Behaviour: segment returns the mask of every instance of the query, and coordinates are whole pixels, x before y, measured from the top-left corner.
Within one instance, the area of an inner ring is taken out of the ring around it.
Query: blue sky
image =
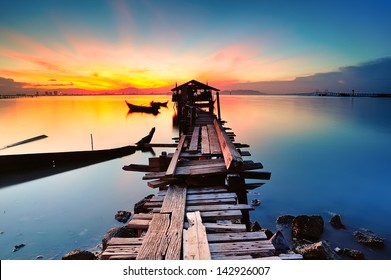
[[[167,1],[93,0],[75,1],[35,1],[5,0],[0,5],[0,89],[9,87],[36,90],[42,90],[59,87],[63,89],[84,89],[94,91],[134,88],[147,90],[157,88],[168,89],[176,82],[181,83],[192,79],[207,80],[223,89],[244,88],[249,85],[263,92],[262,83],[267,83],[269,92],[288,92],[289,88],[269,89],[271,83],[282,81],[281,85],[287,85],[286,81],[302,81],[301,77],[311,77],[320,73],[339,72],[350,66],[360,66],[373,62],[380,63],[391,56],[391,2],[386,0],[362,1]],[[354,87],[355,81],[360,81],[360,76],[338,85],[346,85],[346,89]],[[390,81],[384,84],[384,91],[391,90]],[[384,67],[379,67],[379,71],[384,71]]]

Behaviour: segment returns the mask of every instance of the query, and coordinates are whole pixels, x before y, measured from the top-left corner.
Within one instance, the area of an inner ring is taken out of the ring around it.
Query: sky
[[[176,85],[195,79],[223,90],[248,89],[271,93],[310,92],[318,90],[366,92],[370,91],[391,92],[391,0],[356,1],[350,0],[309,1],[305,0],[289,1],[276,0],[272,1],[202,0],[195,1],[123,0],[38,0],[34,1],[2,0],[0,4],[0,94],[57,90],[76,93],[101,92],[151,92],[168,91]]]

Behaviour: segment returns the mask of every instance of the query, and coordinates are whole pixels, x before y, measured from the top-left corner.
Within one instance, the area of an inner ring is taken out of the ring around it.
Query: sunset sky
[[[273,93],[314,91],[318,89],[338,90],[379,91],[391,92],[391,1],[386,0],[358,1],[279,1],[230,1],[196,1],[76,0],[40,0],[34,1],[2,0],[0,6],[0,94],[28,91],[32,92],[59,89],[63,91],[125,91],[129,92],[164,91],[192,79],[207,82],[223,90],[250,89]]]

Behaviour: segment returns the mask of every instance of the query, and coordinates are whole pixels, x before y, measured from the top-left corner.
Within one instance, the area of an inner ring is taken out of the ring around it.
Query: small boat
[[[254,199],[251,201],[251,205],[253,206],[257,206],[261,204],[261,201],[258,199]]]
[[[152,107],[159,107],[157,108],[163,107],[167,107],[168,101],[164,102],[159,102],[151,101],[150,104]]]
[[[159,112],[159,107],[152,106],[148,106],[136,105],[130,103],[125,100],[126,103],[128,107],[130,112],[140,112],[151,113],[155,115],[157,115]]]

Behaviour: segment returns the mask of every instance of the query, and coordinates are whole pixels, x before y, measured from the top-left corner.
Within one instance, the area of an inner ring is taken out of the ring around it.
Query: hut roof
[[[196,89],[197,90],[207,90],[220,91],[219,89],[212,87],[206,84],[204,84],[195,80],[192,80],[188,82],[178,86],[170,90],[173,91],[183,90],[189,87],[192,87]]]

